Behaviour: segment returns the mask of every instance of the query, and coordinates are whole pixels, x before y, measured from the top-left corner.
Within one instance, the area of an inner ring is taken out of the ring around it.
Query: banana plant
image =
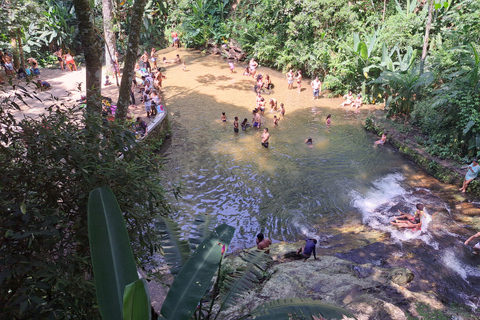
[[[203,239],[190,257],[186,261],[186,254],[188,250],[188,242],[174,239],[179,237],[179,228],[173,221],[165,217],[155,224],[162,235],[162,243],[172,248],[165,252],[167,263],[172,264],[172,260],[178,260],[173,265],[177,268],[181,267],[164,301],[159,319],[170,320],[217,319],[223,310],[231,306],[258,283],[271,262],[271,257],[258,249],[248,252],[242,259],[248,263],[223,279],[220,275],[222,261],[236,229],[223,223],[211,231],[210,222],[215,221],[206,214],[198,218],[194,235]],[[91,248],[98,302],[103,320],[111,319],[140,320],[150,319],[150,302],[146,282],[138,277],[122,213],[112,192],[107,186],[93,190],[90,194],[88,204],[89,239]],[[244,319],[287,319],[293,314],[301,318],[319,316],[329,319],[341,318],[345,315],[353,317],[349,312],[343,309],[307,299],[288,299],[269,302],[260,306],[244,317]],[[205,312],[201,310],[203,298],[210,298],[210,308]],[[218,300],[221,305],[214,319],[213,317],[213,307]],[[218,271],[218,276],[212,291],[212,279]]]

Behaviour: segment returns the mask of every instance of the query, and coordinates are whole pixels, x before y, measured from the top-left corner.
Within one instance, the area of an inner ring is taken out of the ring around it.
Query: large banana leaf
[[[208,287],[214,275],[217,270],[222,257],[226,250],[236,229],[223,223],[215,229],[198,247],[191,257],[185,264],[175,279],[168,293],[161,310],[161,315],[170,320],[189,320],[195,311],[199,302],[209,288]]]
[[[247,266],[239,269],[234,274],[230,275],[224,280],[222,289],[220,295],[221,307],[217,314],[217,317],[223,309],[231,306],[242,296],[250,290],[253,286],[259,282],[263,275],[262,272],[265,271],[272,260],[270,256],[266,254],[261,250],[253,250],[248,252],[246,256],[241,259],[249,263]]]
[[[320,316],[326,319],[342,319],[344,315],[356,319],[351,313],[346,310],[329,304],[323,303],[309,299],[303,299],[295,298],[293,299],[281,299],[272,301],[261,305],[254,309],[250,315],[241,319],[247,319],[264,320],[273,319],[277,320],[282,319],[290,319],[284,315],[294,315],[299,319],[311,319],[315,316]]]
[[[123,320],[151,320],[151,307],[147,284],[145,279],[139,279],[125,287],[123,305]]]
[[[170,267],[171,274],[177,274],[188,259],[191,252],[189,248],[188,242],[180,239],[180,227],[172,220],[166,217],[159,217],[157,223],[156,221],[155,226],[159,233],[161,237],[160,239],[166,262]]]
[[[198,245],[208,236],[213,229],[214,224],[216,221],[215,217],[209,214],[202,213],[204,214],[198,214],[194,222],[194,226],[189,239],[190,247],[194,251]]]
[[[103,320],[113,319],[114,320],[122,319],[123,302],[124,290],[127,285],[139,279],[130,243],[123,216],[115,197],[110,188],[106,187],[102,187],[91,191],[88,200],[88,229],[96,292],[101,315]]]

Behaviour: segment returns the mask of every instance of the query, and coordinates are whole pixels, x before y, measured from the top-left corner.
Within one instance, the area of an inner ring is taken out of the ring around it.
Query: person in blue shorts
[[[313,253],[314,259],[317,260],[315,248],[317,243],[317,240],[315,239],[306,239],[306,245],[303,247],[298,249],[297,251],[297,255],[299,255],[304,259],[304,263],[307,259],[309,259],[312,253]]]
[[[464,193],[465,193],[468,186],[471,181],[475,179],[480,171],[480,167],[477,159],[473,159],[473,162],[467,168],[467,173],[465,177],[462,188],[458,189],[461,191]]]
[[[374,142],[374,145],[384,145],[386,141],[386,139],[387,137],[385,131],[382,135],[381,139]]]

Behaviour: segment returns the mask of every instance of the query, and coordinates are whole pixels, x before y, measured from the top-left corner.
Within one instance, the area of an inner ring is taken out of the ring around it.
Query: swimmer
[[[480,237],[480,231],[472,236],[463,243],[466,245],[468,245],[469,242],[474,239]],[[480,242],[478,242],[473,248],[473,254],[479,254],[480,252]]]
[[[305,141],[306,144],[309,145],[313,145],[313,139],[310,137],[308,137]]]
[[[225,112],[222,112],[221,119],[222,122],[226,122],[227,120],[227,118]]]
[[[386,137],[387,138],[385,131],[383,134],[382,132],[382,136],[381,139],[374,142],[375,147],[377,145],[384,145],[386,141]]]
[[[256,101],[256,108],[259,108],[259,104],[261,101],[262,97],[260,92],[257,92]]]
[[[326,125],[329,126],[330,126],[331,122],[331,114],[328,114],[326,118]]]
[[[280,106],[281,107],[280,112],[283,118],[285,115],[285,108],[283,103],[281,103]]]
[[[262,146],[265,146],[263,147],[268,148],[269,144],[269,137],[268,128],[264,128],[264,131],[261,137],[262,141]]]
[[[238,123],[238,118],[236,115],[234,118],[234,132],[237,133],[239,132]]]
[[[421,219],[424,215],[423,208],[424,210],[424,205],[420,203],[416,205],[417,211],[415,211],[414,215],[406,213],[404,213],[399,210],[400,216],[396,217],[391,223],[393,225],[402,228],[409,228],[415,230],[413,231],[421,230],[422,223]]]
[[[255,121],[257,124],[257,128],[260,128],[261,124],[261,116],[259,111],[258,113],[258,109],[255,115]]]
[[[268,240],[270,239],[264,237],[263,233],[259,233],[257,236],[256,240],[257,248],[260,250],[265,250],[265,254],[269,254],[270,252],[267,248],[272,244],[271,240]]]
[[[273,98],[272,97],[269,101],[270,109],[270,111],[277,111],[277,100]]]
[[[251,125],[249,124],[247,118],[244,118],[243,122],[241,124],[242,130],[245,131],[247,130],[245,129]]]
[[[274,115],[274,125],[277,126],[278,126],[279,118],[278,119],[276,115]]]
[[[304,260],[305,263],[306,261],[306,260],[310,258],[310,257],[313,252],[314,257],[314,260],[317,260],[315,248],[316,248],[317,240],[315,239],[306,239],[306,243],[305,246],[297,250],[297,255],[300,255]]]
[[[259,105],[260,106],[258,106],[261,113],[262,114],[264,113],[265,109],[265,105],[266,103],[264,98],[262,97],[260,100]]]

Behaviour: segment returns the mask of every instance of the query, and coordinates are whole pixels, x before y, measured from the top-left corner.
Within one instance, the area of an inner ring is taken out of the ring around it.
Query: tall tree
[[[427,23],[425,31],[424,41],[421,59],[420,66],[420,75],[423,74],[424,70],[424,66],[427,53],[429,39],[429,35],[431,27],[432,15],[434,0],[430,0],[429,4],[428,13]]]
[[[113,61],[114,55],[116,51],[116,39],[115,34],[113,31],[113,5],[112,0],[102,0],[103,7],[102,5],[103,23],[104,28],[105,48],[105,53],[106,69],[111,71],[113,66]]]
[[[88,0],[74,0],[75,10],[79,24],[80,36],[85,54],[86,68],[86,81],[87,103],[87,112],[100,114],[102,110],[101,97],[101,84],[102,64],[101,62],[102,50],[99,38],[95,31],[94,18],[93,11]]]
[[[133,11],[130,20],[130,28],[127,46],[126,49],[126,55],[123,72],[116,112],[116,119],[125,120],[130,100],[130,94],[131,86],[134,74],[134,67],[136,62],[141,29],[143,20],[143,16],[146,3],[146,0],[135,0],[132,10]]]

